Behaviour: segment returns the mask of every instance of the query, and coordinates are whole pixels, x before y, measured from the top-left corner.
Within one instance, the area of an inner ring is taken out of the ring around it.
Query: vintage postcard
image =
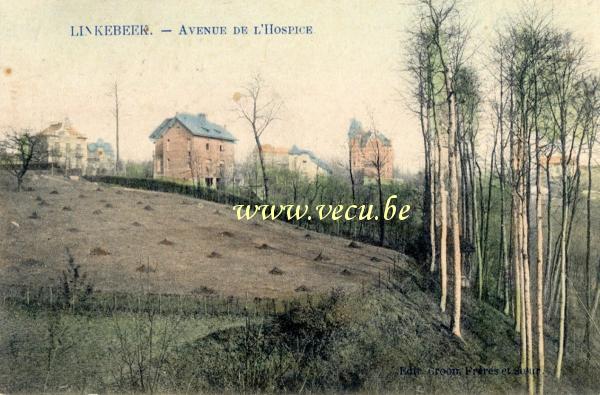
[[[304,393],[317,394],[596,394],[600,392],[600,124],[600,0],[352,0],[228,1],[4,0],[0,2],[0,394],[107,394],[111,393],[204,394]]]

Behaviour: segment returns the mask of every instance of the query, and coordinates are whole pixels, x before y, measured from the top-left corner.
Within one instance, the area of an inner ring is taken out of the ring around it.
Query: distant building
[[[110,143],[106,142],[102,139],[99,139],[95,142],[87,145],[88,156],[86,173],[91,175],[104,174],[114,171],[115,163],[114,151]]]
[[[329,165],[320,159],[312,152],[308,150],[301,149],[294,145],[288,152],[289,156],[288,165],[290,170],[299,172],[310,179],[314,179],[318,176],[331,174],[331,169]]]
[[[283,147],[276,147],[268,144],[261,145],[264,163],[267,166],[279,166],[288,167],[288,149]],[[257,148],[255,147],[253,151],[253,156],[257,163],[259,163],[259,157]]]
[[[235,137],[223,127],[208,121],[205,114],[199,114],[177,113],[174,117],[165,119],[151,134],[150,138],[154,143],[154,155],[153,172],[155,178],[161,177],[193,181],[197,185],[214,186],[224,183],[227,177],[232,176],[234,163],[234,149]]]
[[[304,175],[310,179],[314,179],[318,175],[326,175],[331,173],[331,169],[325,162],[320,159],[312,152],[308,150],[299,148],[295,145],[290,149],[282,147],[276,147],[269,144],[262,145],[263,158],[265,166],[295,171]],[[257,148],[254,148],[252,155],[254,161],[259,167],[259,157]]]
[[[87,166],[87,147],[86,145],[87,137],[74,128],[67,117],[64,121],[53,123],[38,134],[43,139],[48,151],[48,163],[52,169],[59,169],[68,174],[83,174]]]
[[[360,122],[352,118],[348,133],[348,140],[352,164],[353,173],[367,182],[373,181],[377,176],[377,162],[379,164],[382,180],[387,182],[393,180],[393,165],[394,159],[391,141],[380,132],[371,130],[364,130]]]

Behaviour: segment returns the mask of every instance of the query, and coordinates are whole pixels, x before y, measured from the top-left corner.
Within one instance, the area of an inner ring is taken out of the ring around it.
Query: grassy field
[[[278,222],[259,221],[250,223],[236,220],[231,207],[171,194],[142,191],[46,176],[35,176],[29,184],[34,189],[19,193],[13,192],[6,181],[0,189],[0,228],[4,236],[0,241],[0,274],[5,285],[26,285],[35,288],[48,284],[48,279],[59,278],[68,261],[67,248],[95,288],[102,291],[131,292],[141,290],[142,284],[155,293],[208,294],[246,298],[293,298],[299,294],[328,292],[333,286],[355,291],[371,284],[393,264],[403,265],[403,258],[393,251],[355,242],[352,249],[347,240],[311,232]]]

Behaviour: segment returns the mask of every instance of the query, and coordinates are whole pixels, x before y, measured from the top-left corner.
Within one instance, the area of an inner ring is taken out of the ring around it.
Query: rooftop
[[[290,155],[301,155],[305,154],[309,156],[311,160],[321,168],[331,173],[331,169],[329,165],[325,162],[316,156],[312,151],[300,148],[295,145],[293,145],[289,152]]]
[[[368,142],[371,138],[376,138],[382,142],[384,146],[391,146],[391,141],[382,133],[378,131],[374,131],[370,130],[366,131],[363,128],[361,123],[354,118],[352,118],[350,124],[348,132],[348,138],[351,139],[355,138],[359,138],[359,143],[361,147],[365,147]]]
[[[62,122],[56,122],[51,124],[45,129],[40,132],[40,135],[45,136],[57,136],[62,133],[68,134],[74,137],[79,138],[86,139],[86,137],[73,127],[69,119],[65,118]]]
[[[165,119],[152,133],[150,136],[151,141],[160,139],[165,132],[177,122],[178,122],[193,135],[196,136],[211,138],[228,141],[235,142],[236,138],[228,131],[223,127],[207,120],[206,115],[202,113],[198,114],[181,113],[177,113],[174,117]]]
[[[109,143],[104,141],[103,139],[99,138],[96,142],[90,143],[87,146],[89,152],[94,152],[98,150],[98,149],[102,149],[105,153],[111,155],[113,152],[112,145]]]

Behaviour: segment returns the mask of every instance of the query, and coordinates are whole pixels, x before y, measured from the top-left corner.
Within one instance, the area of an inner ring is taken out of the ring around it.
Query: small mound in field
[[[110,203],[106,203],[105,206],[105,208],[113,208],[113,205]]]
[[[117,194],[121,195],[122,194],[124,193],[120,190],[117,190],[116,193]]]
[[[38,195],[35,200],[39,202],[43,201],[43,198],[42,197]]]
[[[311,289],[303,285],[300,286],[295,289],[295,292],[309,292],[310,290]]]
[[[208,255],[206,256],[209,258],[220,258],[221,256],[222,255],[215,251],[213,251]]]
[[[261,227],[262,226],[261,224],[257,222],[253,222],[252,225],[253,226],[257,227]]]
[[[231,232],[227,231],[223,231],[222,233],[221,231],[219,235],[223,237],[233,237],[233,234]]]
[[[86,198],[86,195],[82,194],[81,194],[77,197],[82,198]]]
[[[98,192],[104,191],[102,189],[98,187],[96,190]]]
[[[312,236],[311,235],[307,233],[307,234],[304,235],[304,238],[307,239],[312,239]]]
[[[220,215],[222,213],[217,209],[215,209],[214,214]]]
[[[79,229],[75,228],[68,228],[67,231],[71,233],[75,233],[79,232]]]
[[[341,271],[340,274],[344,275],[345,276],[350,276],[353,274],[347,269],[345,269]]]
[[[38,219],[40,218],[36,211],[35,211],[28,217],[31,219]]]
[[[264,250],[271,249],[271,247],[267,244],[266,243],[262,243],[261,245],[255,247],[258,249]]]
[[[171,246],[175,244],[175,243],[165,238],[166,239],[164,239],[157,244]]]
[[[36,259],[29,258],[22,261],[21,260],[21,264],[22,266],[31,267],[41,267],[45,266],[44,263]]]
[[[348,248],[352,248],[359,249],[362,247],[360,245],[353,241],[352,241],[347,245]]]
[[[146,205],[144,208],[144,210],[151,211],[155,210],[149,205]]]
[[[313,260],[317,262],[322,261],[329,261],[330,259],[322,254],[322,252],[320,252]]]
[[[98,209],[96,211],[95,209],[92,213],[92,214],[97,215],[103,214],[102,213],[102,211]]]
[[[105,256],[110,255],[110,252],[107,251],[100,247],[97,247],[90,250],[90,255],[93,256]]]
[[[31,187],[27,187],[26,186],[25,191],[31,192],[36,190],[35,189]]]
[[[100,199],[99,202],[101,203],[105,203],[108,202],[104,199]]]
[[[140,227],[143,225],[136,221],[132,223],[133,226]]]
[[[213,295],[217,292],[213,289],[205,286],[200,286],[202,287],[195,288],[190,292],[194,295]]]
[[[57,190],[53,190],[49,193],[55,195],[59,194]]]
[[[61,209],[64,211],[72,211],[71,207],[67,206],[65,206]]]
[[[283,275],[284,273],[284,271],[275,266],[269,272],[270,274],[275,275]]]
[[[375,262],[381,262],[382,260],[380,258],[373,256],[370,259],[370,261]]]
[[[148,265],[146,265],[142,264],[136,268],[136,272],[147,273],[152,273],[156,272],[156,269],[151,267]]]
[[[135,204],[139,205],[143,205],[143,202],[139,201]]]
[[[49,203],[44,200],[42,200],[39,202],[39,206],[49,206]]]

